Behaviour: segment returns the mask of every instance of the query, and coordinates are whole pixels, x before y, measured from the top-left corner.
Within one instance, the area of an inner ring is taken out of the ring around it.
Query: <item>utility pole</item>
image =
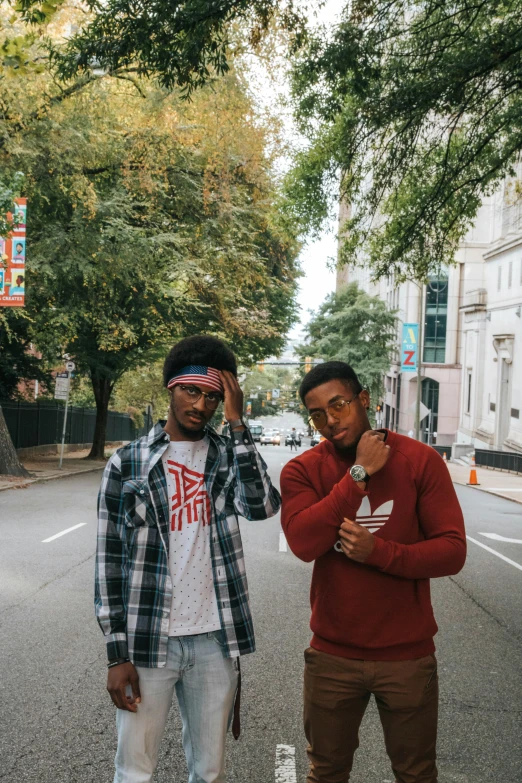
[[[421,374],[423,354],[424,336],[424,306],[425,292],[423,283],[414,283],[418,286],[419,292],[419,308],[418,306],[419,316],[418,345],[417,368],[417,389],[415,415],[415,436],[416,440],[420,440],[420,408],[422,388],[422,381]]]

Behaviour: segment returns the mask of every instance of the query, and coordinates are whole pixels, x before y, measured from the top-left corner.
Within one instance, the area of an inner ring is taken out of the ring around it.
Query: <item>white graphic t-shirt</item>
[[[212,571],[210,534],[211,508],[204,481],[204,472],[209,443],[206,437],[196,442],[172,441],[162,458],[167,481],[170,514],[169,535],[169,566],[173,587],[169,631],[170,636],[193,635],[221,629]]]

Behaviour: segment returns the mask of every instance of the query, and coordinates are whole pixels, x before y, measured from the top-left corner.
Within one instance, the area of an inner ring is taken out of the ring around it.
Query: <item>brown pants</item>
[[[384,733],[386,748],[397,783],[437,783],[436,744],[438,709],[438,688],[437,663],[434,655],[408,661],[370,661],[349,659],[331,655],[309,648],[305,653],[304,702],[304,723],[311,769],[307,779],[308,783],[347,783],[350,778],[354,754],[359,744],[358,737],[359,727],[371,695],[375,696]]]

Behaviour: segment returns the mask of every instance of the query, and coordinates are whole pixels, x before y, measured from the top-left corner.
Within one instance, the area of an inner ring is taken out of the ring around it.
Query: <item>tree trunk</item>
[[[7,475],[21,477],[30,477],[29,473],[22,465],[19,460],[6,424],[1,405],[0,407],[0,475]]]
[[[97,408],[95,427],[92,447],[87,459],[102,460],[106,457],[104,453],[105,448],[109,401],[114,383],[108,379],[96,376],[92,374],[91,379]]]

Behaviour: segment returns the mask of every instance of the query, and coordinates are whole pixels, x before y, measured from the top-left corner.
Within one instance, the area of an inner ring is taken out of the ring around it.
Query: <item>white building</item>
[[[422,367],[422,401],[431,412],[421,423],[422,438],[438,445],[450,445],[456,441],[482,447],[522,451],[522,423],[520,416],[522,401],[522,211],[519,205],[510,206],[509,201],[514,189],[506,184],[503,193],[484,201],[473,227],[459,247],[455,265],[437,279],[432,278],[422,292],[425,310]],[[400,311],[396,360],[385,377],[384,425],[405,435],[414,429],[417,375],[400,371],[399,352],[402,322],[420,322],[421,291],[411,282],[395,286],[391,278],[371,283],[369,270],[344,268],[338,272],[337,290],[348,282],[357,281],[364,290],[387,301],[390,307]]]
[[[462,347],[461,352],[462,374],[461,414],[457,437],[458,442],[472,444],[477,447],[522,452],[522,422],[520,415],[522,400],[522,214],[520,201],[514,204],[512,183],[506,182],[502,193],[492,199],[489,224],[490,241],[465,290],[461,311]]]

